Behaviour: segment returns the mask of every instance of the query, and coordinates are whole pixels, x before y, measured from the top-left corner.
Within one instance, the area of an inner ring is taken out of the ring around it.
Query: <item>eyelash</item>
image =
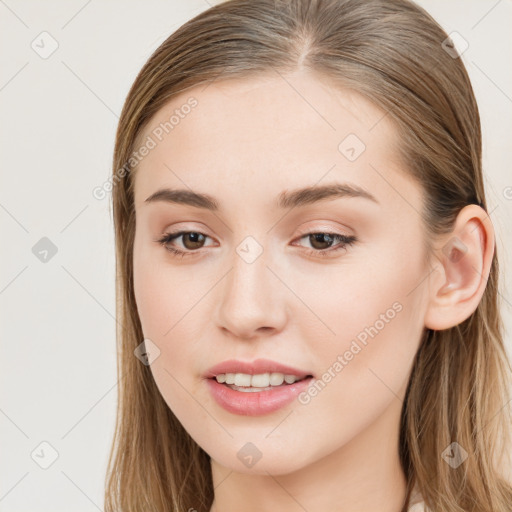
[[[314,231],[310,232],[302,233],[299,240],[308,236],[316,234],[322,234],[327,235],[335,240],[339,240],[340,244],[334,249],[331,248],[322,250],[306,249],[306,255],[317,257],[315,256],[327,257],[342,250],[343,250],[357,242],[357,238],[353,235],[349,236],[336,233],[332,233],[321,231],[317,232]],[[196,233],[207,236],[197,231],[180,231],[173,233],[168,233],[155,241],[163,246],[168,251],[174,255],[172,256],[183,258],[183,257],[194,256],[198,251],[191,250],[185,251],[172,247],[168,247],[167,244],[185,234]]]

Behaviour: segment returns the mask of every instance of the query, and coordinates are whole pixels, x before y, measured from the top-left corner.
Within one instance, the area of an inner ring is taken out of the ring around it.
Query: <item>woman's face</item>
[[[422,333],[427,302],[424,233],[419,213],[422,203],[420,187],[408,177],[398,164],[395,133],[387,115],[357,94],[334,88],[304,72],[284,77],[277,74],[256,80],[217,81],[184,91],[158,112],[139,139],[147,149],[135,172],[136,230],[134,246],[134,285],[138,311],[150,356],[152,374],[166,403],[197,443],[220,465],[241,472],[283,474],[295,471],[332,453],[357,448],[359,457],[371,457],[373,439],[398,441],[399,416],[410,370]],[[241,373],[234,382],[246,391],[234,389],[210,376],[221,373]],[[311,375],[301,383],[277,385],[282,377],[265,373]],[[290,367],[283,371],[267,362],[255,367],[239,365],[262,359]],[[231,368],[209,369],[227,360],[236,362]],[[176,232],[187,232],[161,244],[157,240]],[[161,194],[150,201],[146,199],[163,189],[185,192]],[[260,391],[246,387],[272,385],[272,389]],[[194,195],[208,195],[209,202]],[[176,256],[170,249],[186,252]]]

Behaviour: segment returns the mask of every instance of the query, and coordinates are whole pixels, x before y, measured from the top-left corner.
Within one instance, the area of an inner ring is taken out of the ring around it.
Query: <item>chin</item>
[[[280,452],[272,446],[263,447],[261,442],[259,445],[247,443],[242,444],[242,448],[237,448],[233,456],[228,456],[230,449],[223,449],[221,453],[211,452],[211,458],[218,464],[228,469],[238,473],[267,476],[270,474],[275,476],[289,474],[299,470],[308,465],[308,461],[303,454],[300,460],[297,453],[304,451],[295,447],[288,449],[282,446]]]

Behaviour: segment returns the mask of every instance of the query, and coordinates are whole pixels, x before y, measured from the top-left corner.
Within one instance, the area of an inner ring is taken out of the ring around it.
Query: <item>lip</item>
[[[236,360],[227,360],[212,367],[203,374],[204,378],[210,379],[220,374],[231,373],[243,373],[252,375],[259,374],[276,372],[285,374],[286,375],[295,375],[301,379],[313,373],[305,371],[267,359],[258,359],[251,362],[247,362]]]
[[[232,389],[224,384],[218,383],[214,377],[205,380],[213,397],[217,403],[230,413],[247,416],[257,416],[270,413],[282,408],[294,401],[298,395],[306,389],[314,379],[312,376],[288,385],[278,386],[273,389],[265,391],[249,392],[243,392]]]
[[[247,362],[236,360],[228,360],[215,365],[205,372],[203,376],[214,399],[219,405],[229,412],[236,414],[248,416],[256,416],[270,413],[288,405],[303,391],[307,388],[314,379],[312,373],[267,359],[258,359],[251,362]],[[243,373],[251,375],[278,372],[287,375],[294,375],[302,379],[292,384],[278,386],[270,390],[250,392],[237,391],[222,383],[218,383],[215,377],[220,374],[231,373]]]

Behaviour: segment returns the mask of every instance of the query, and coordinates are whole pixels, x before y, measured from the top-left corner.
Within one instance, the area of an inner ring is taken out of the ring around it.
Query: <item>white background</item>
[[[2,232],[0,272],[1,349],[0,428],[2,443],[0,465],[0,511],[92,511],[103,510],[103,479],[113,430],[116,396],[114,262],[113,229],[109,199],[95,200],[91,191],[109,178],[116,125],[126,94],[141,66],[161,42],[183,23],[211,5],[204,0],[132,1],[75,0],[64,2],[0,0],[0,78],[1,160],[0,217]],[[511,0],[492,1],[480,0],[424,0],[420,2],[448,32],[457,31],[470,43],[464,57],[481,111],[484,148],[484,166],[490,213],[498,236],[497,248],[503,273],[503,311],[507,333],[507,348],[511,351],[512,303],[510,268],[512,264],[512,184],[511,160],[512,110],[512,71]],[[45,30],[59,43],[56,51],[44,60],[30,45]],[[32,252],[33,246],[45,236],[57,247],[57,253],[44,264]],[[47,469],[42,469],[30,456],[35,448],[41,462],[50,461],[51,448],[38,446],[45,440],[58,452],[58,459]]]

